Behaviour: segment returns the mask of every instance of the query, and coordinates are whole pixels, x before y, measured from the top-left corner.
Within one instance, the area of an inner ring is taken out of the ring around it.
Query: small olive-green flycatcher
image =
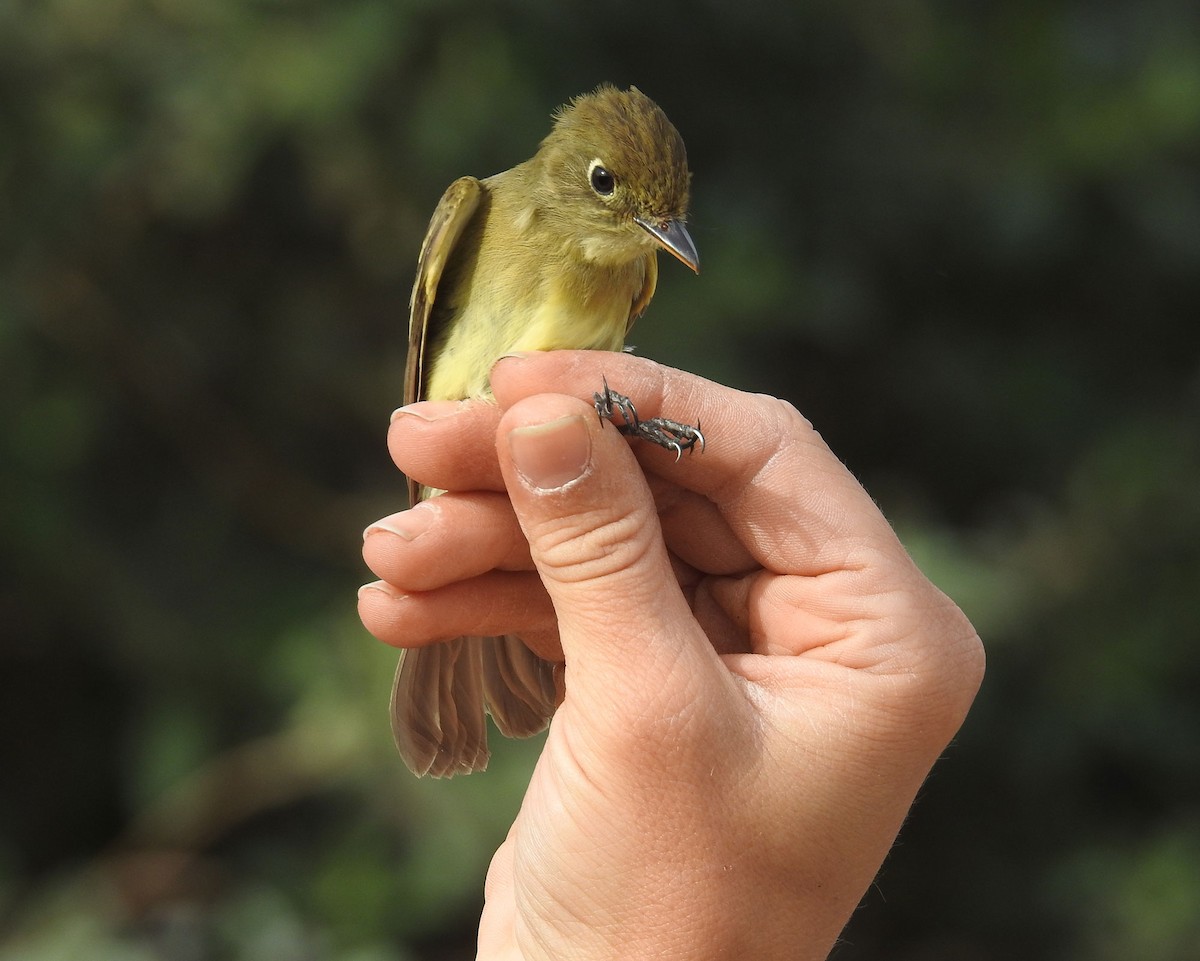
[[[652,299],[657,284],[657,250],[663,248],[696,271],[698,255],[685,226],[691,177],[682,138],[660,108],[640,91],[604,85],[559,109],[551,131],[530,160],[484,180],[462,177],[449,186],[433,214],[421,251],[410,303],[410,334],[404,400],[489,398],[489,369],[503,354],[524,350],[580,349],[621,350],[628,330]],[[505,736],[525,737],[542,730],[555,710],[553,669],[514,636],[496,638],[465,637],[403,652],[396,674],[391,705],[392,730],[403,761],[418,775],[448,776],[484,768],[488,760],[485,708]],[[595,396],[598,412],[622,414],[623,429],[680,452],[704,441],[698,429],[665,420],[639,422],[631,403],[606,388]],[[411,504],[436,493],[409,481]]]

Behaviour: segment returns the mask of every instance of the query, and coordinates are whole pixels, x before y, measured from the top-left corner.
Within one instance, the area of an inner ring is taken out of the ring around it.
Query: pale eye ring
[[[590,184],[593,190],[600,196],[609,196],[614,192],[616,183],[615,177],[603,164],[601,160],[597,158],[590,163],[588,175]]]

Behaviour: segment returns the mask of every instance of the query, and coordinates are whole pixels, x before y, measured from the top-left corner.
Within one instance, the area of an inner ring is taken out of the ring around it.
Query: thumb
[[[651,698],[660,702],[673,691],[685,699],[698,671],[720,665],[679,589],[661,534],[656,508],[643,474],[625,439],[586,403],[573,397],[548,393],[524,399],[508,410],[500,422],[497,447],[505,482],[537,568],[555,608],[567,664],[569,696],[591,701],[589,693],[619,700],[626,710]]]

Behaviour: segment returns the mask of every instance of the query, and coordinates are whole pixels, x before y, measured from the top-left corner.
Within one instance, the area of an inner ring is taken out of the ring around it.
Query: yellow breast
[[[584,264],[555,278],[531,276],[504,279],[503,289],[521,291],[521,296],[497,296],[495,289],[485,290],[477,282],[454,317],[446,342],[431,360],[424,396],[431,399],[456,399],[489,395],[488,374],[495,361],[506,353],[525,350],[582,349],[621,350],[633,305],[645,281],[645,265],[640,261],[616,271]]]

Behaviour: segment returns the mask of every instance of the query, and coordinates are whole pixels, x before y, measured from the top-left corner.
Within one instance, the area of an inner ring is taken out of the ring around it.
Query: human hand
[[[360,613],[369,630],[390,643],[411,647],[454,635],[517,633],[544,656],[566,655],[565,693],[515,823],[491,863],[479,939],[479,959],[824,958],[884,858],[925,775],[965,717],[983,673],[982,647],[967,619],[917,569],[870,498],[797,411],[779,400],[737,392],[629,355],[558,351],[505,359],[492,372],[497,405],[425,405],[393,421],[388,441],[399,467],[449,493],[381,522],[365,540],[364,557],[383,581],[361,594]],[[637,401],[641,416],[699,417],[709,442],[705,453],[683,458],[641,444],[636,451],[583,400],[602,377]]]

